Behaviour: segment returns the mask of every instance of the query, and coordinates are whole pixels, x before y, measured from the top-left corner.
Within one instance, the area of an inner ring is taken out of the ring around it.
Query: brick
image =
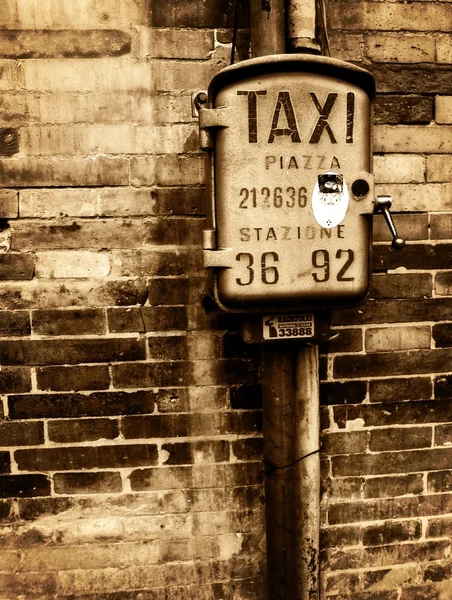
[[[442,600],[442,591],[440,588],[439,583],[437,586],[433,585],[426,585],[412,586],[408,588],[402,590],[402,595],[399,600],[422,600],[425,598],[430,598],[433,600]],[[448,589],[446,586],[445,592],[447,595]]]
[[[353,351],[358,352],[363,349],[362,331],[358,329],[342,329],[340,330],[335,330],[330,337],[330,338],[325,344],[325,349],[328,353],[349,352]]]
[[[391,379],[371,380],[369,383],[369,394],[371,402],[388,402],[395,401],[428,399],[432,397],[432,383],[429,377],[411,377],[406,379],[401,378]]]
[[[262,465],[260,461],[255,463],[244,462],[224,465],[206,465],[163,467],[148,469],[138,469],[133,471],[129,477],[133,491],[138,491],[184,489],[190,487],[190,489],[216,488],[221,481],[221,487],[231,487],[245,485],[256,485],[262,482]]]
[[[421,63],[428,62],[433,63],[435,60],[435,39],[433,36],[421,35],[423,36],[407,35],[402,36],[383,34],[373,34],[366,37],[367,57],[374,62],[391,63]]]
[[[15,446],[29,446],[43,444],[44,442],[44,430],[43,423],[37,422],[22,423],[7,421],[0,421],[0,445],[4,447]]]
[[[103,362],[129,360],[143,360],[145,356],[144,340],[140,340],[133,338],[114,339],[110,338],[104,339],[69,340],[12,340],[8,342],[0,342],[0,360],[3,365],[39,365],[62,364],[76,364],[86,362]]]
[[[452,41],[450,36],[442,36],[437,38],[436,45],[436,59],[439,64],[452,64]]]
[[[447,261],[446,256],[450,250],[450,244],[443,243],[438,245],[430,244],[408,244],[401,250],[394,250],[391,246],[381,245],[374,248],[373,264],[375,269],[395,269],[403,266],[408,269],[415,269],[422,265],[423,269],[442,269],[447,268],[446,263]]]
[[[98,472],[94,473],[55,473],[53,477],[55,489],[55,492],[59,494],[74,494],[117,493],[122,491],[122,482],[120,474],[116,472]]]
[[[214,40],[213,31],[205,30],[190,30],[166,28],[164,29],[157,29],[155,28],[150,30],[150,34],[149,39],[143,48],[146,55],[152,54],[153,58],[204,59],[208,59],[210,54],[214,49]],[[177,9],[178,13],[181,9],[178,5]]]
[[[79,217],[90,217],[98,215],[98,194],[95,190],[85,189],[50,189],[22,190],[19,192],[20,210],[20,215],[24,218],[59,218],[68,216]]]
[[[10,336],[25,336],[30,335],[31,331],[30,320],[30,316],[28,312],[24,311],[5,311],[0,313],[0,335],[5,337]]]
[[[70,366],[44,367],[36,369],[37,384],[38,390],[51,391],[69,391],[92,390],[101,390],[108,389],[110,381],[108,367],[105,365],[92,365],[88,366]]]
[[[189,218],[183,219],[168,219],[162,218],[158,220],[147,221],[145,227],[144,244],[172,244],[176,243],[180,246],[187,245],[194,245],[198,244],[202,236],[202,230],[204,226],[204,222],[199,219],[193,219]]]
[[[72,251],[68,252],[62,251],[56,252],[40,252],[36,254],[36,259],[35,276],[41,278],[101,278],[109,276],[110,271],[110,258],[108,254],[85,251]]]
[[[35,260],[34,256],[31,254],[25,254],[10,253],[6,254],[0,254],[0,279],[5,280],[31,280],[34,274]]]
[[[13,190],[0,190],[0,219],[14,219],[18,217],[19,211],[19,196],[17,192]]]
[[[336,527],[323,528],[320,533],[320,536],[322,548],[338,547],[356,545],[360,544],[361,538],[361,529],[358,527],[349,527],[345,526],[345,527],[336,528]]]
[[[427,537],[441,537],[446,535],[450,535],[452,524],[450,518],[442,518],[430,519],[428,523],[427,530]]]
[[[367,329],[365,333],[365,346],[367,352],[389,352],[413,349],[430,348],[431,342],[431,329],[429,325],[421,326],[410,326],[406,325],[403,327],[377,327]]]
[[[423,474],[408,474],[404,475],[366,478],[363,488],[363,493],[365,498],[393,498],[399,496],[413,495],[421,494],[424,490]]]
[[[132,62],[126,56],[117,58],[101,58],[94,61],[68,61],[64,59],[29,59],[21,63],[17,75],[22,91],[57,92],[88,92],[137,91],[141,89],[153,89],[152,74],[156,69],[148,63],[142,62]]]
[[[393,274],[383,273],[379,274],[377,273],[372,275],[372,280],[370,292],[370,298],[377,299],[427,298],[432,296],[433,278],[430,273],[401,273]]]
[[[362,29],[392,31],[449,31],[448,18],[448,5],[436,5],[426,14],[424,2],[414,2],[410,5],[398,4],[376,4],[369,2],[352,3],[348,10],[344,11],[340,2],[331,4],[329,16],[330,22],[334,23],[335,29]]]
[[[381,376],[389,372],[393,375],[405,375],[410,373],[417,374],[440,372],[444,372],[444,365],[452,356],[451,351],[447,349],[441,349],[437,350],[414,350],[388,355],[391,353],[370,354],[363,356],[345,357],[336,357],[335,362],[334,371],[335,377],[377,376]]]
[[[195,0],[187,0],[182,7],[176,0],[172,0],[164,2],[158,0],[149,7],[150,15],[150,24],[154,27],[210,27],[232,27],[233,10],[231,5],[220,0],[209,0],[200,6]]]
[[[452,282],[451,278],[450,273],[446,272],[442,273],[441,272],[436,275],[434,286],[435,293],[439,296],[449,296],[451,292],[452,286]]]
[[[395,226],[400,236],[409,241],[420,240],[425,240],[429,238],[429,215],[424,213],[418,214],[403,213],[392,215]],[[388,241],[392,240],[392,236],[382,215],[375,215],[373,218],[373,242],[384,241]]]
[[[112,30],[91,30],[87,31],[49,30],[28,31],[11,29],[0,34],[0,57],[5,58],[91,58],[107,56],[119,56],[130,52],[131,43],[130,36],[124,32]]]
[[[15,90],[17,83],[17,63],[12,60],[0,60],[0,90]]]
[[[135,392],[100,392],[89,394],[35,394],[27,396],[17,395],[9,395],[9,418],[14,419],[47,418],[62,418],[96,416],[111,416],[125,414],[143,414],[152,413],[154,409],[154,394],[150,391],[137,391]]]
[[[427,489],[428,493],[443,493],[452,491],[452,472],[448,470],[444,471],[437,471],[427,474]]]
[[[408,473],[412,472],[446,468],[449,464],[451,452],[449,448],[445,449],[435,448],[435,449],[392,452],[384,452],[372,455],[358,454],[354,454],[350,456],[337,456],[332,458],[333,470],[334,476],[350,476],[372,474]]]
[[[263,440],[259,438],[245,438],[231,442],[231,449],[232,455],[236,460],[243,461],[254,461],[262,459],[263,449]]]
[[[422,123],[429,124],[433,119],[433,112],[434,102],[433,98],[419,95],[399,95],[385,94],[376,96],[373,113],[374,117],[374,123],[379,124],[397,124]]]
[[[30,157],[4,160],[0,161],[0,184],[5,188],[44,187],[52,187],[67,186],[71,187],[107,185],[113,186],[118,185],[127,185],[129,181],[129,160],[121,157],[99,157],[85,158],[62,158],[57,161],[46,158],[38,158]]]
[[[68,420],[57,420],[48,422],[48,430],[49,440],[59,443],[68,443],[92,441],[103,439],[116,439],[119,435],[119,429],[117,420],[98,418],[100,419]]]
[[[334,382],[320,383],[320,401],[321,405],[350,404],[359,404],[366,400],[367,392],[367,386],[366,382],[348,382],[344,383]]]
[[[332,312],[332,325],[349,325],[385,323],[398,323],[422,321],[435,321],[450,320],[452,312],[449,308],[447,299],[443,298],[427,299],[420,298],[416,299],[386,300],[376,300],[368,302],[358,309],[337,310]]]
[[[39,474],[35,474],[31,475],[4,475],[0,476],[0,497],[4,498],[9,497],[27,497],[46,496],[50,495],[50,482],[47,476]]]
[[[194,185],[203,185],[205,180],[205,165],[203,156],[183,157],[178,157],[166,156],[157,158],[156,167],[157,174],[156,183],[161,186],[165,186],[178,185],[183,180],[187,186]]]
[[[427,157],[427,182],[452,182],[452,162],[450,156],[435,155]]]
[[[364,36],[361,34],[348,34],[345,36],[341,33],[329,32],[329,38],[331,54],[341,60],[348,61],[362,61],[364,52]]]
[[[416,155],[408,155],[393,154],[385,156],[374,156],[374,167],[375,179],[377,183],[398,183],[396,184],[407,183],[424,182],[425,178],[425,161],[424,157]]]
[[[150,214],[158,214],[155,200],[153,196],[153,192],[146,189],[134,189],[128,188],[124,189],[118,188],[112,188],[110,189],[100,189],[98,195],[98,214],[101,216],[118,217],[147,216]]]
[[[331,456],[333,455],[352,454],[365,452],[367,447],[368,435],[366,431],[346,432],[348,433],[336,432],[322,435],[322,451],[326,454]]]
[[[156,306],[163,305],[177,305],[198,304],[203,290],[205,286],[205,278],[198,275],[196,277],[184,278],[151,278],[149,285],[149,296],[153,299],[152,304]]]
[[[145,307],[115,308],[107,310],[108,327],[110,332],[145,332],[156,331],[185,330],[187,327],[187,312],[184,306],[160,307],[155,307],[143,306]]]
[[[452,346],[452,325],[447,323],[442,324],[434,325],[432,331],[432,336],[436,343],[436,347],[448,347]]]
[[[376,80],[377,88],[381,93],[387,93],[392,94],[396,93],[409,94],[450,94],[452,90],[450,79],[450,67],[433,66],[425,64],[420,68],[416,66],[400,65],[395,66],[389,65],[370,65],[369,68]]]
[[[371,452],[382,452],[388,450],[398,450],[424,448],[428,448],[432,446],[432,427],[414,427],[410,428],[391,428],[390,430],[382,429],[376,429],[370,432],[370,439],[369,448]]]
[[[452,128],[446,126],[428,125],[430,126],[408,125],[377,125],[374,129],[374,151],[378,153],[397,153],[401,152],[422,153],[452,153]]]
[[[163,459],[163,464],[168,465],[201,464],[206,464],[220,462],[227,462],[229,459],[229,442],[222,440],[214,441],[184,442],[176,443],[168,443],[162,444],[161,452]]]
[[[452,96],[435,96],[435,121],[439,124],[452,124]]]
[[[433,423],[444,423],[450,421],[450,410],[448,406],[448,399],[441,399],[437,400],[428,400],[413,402],[395,402],[376,404],[368,404],[344,406],[338,406],[334,407],[334,418],[335,422],[340,429],[347,427],[347,421],[352,425],[354,421],[360,424],[360,428],[369,427],[381,427],[393,425],[408,425],[414,423],[418,425]]]
[[[13,574],[2,574],[0,577],[0,589],[7,594],[9,598],[24,596],[28,595],[33,600],[37,600],[41,597],[50,596],[55,594],[57,589],[56,577],[56,573],[17,573]]]
[[[133,363],[117,365],[112,368],[114,387],[119,388],[154,387],[162,387],[186,385],[189,374],[189,364],[183,360],[178,362],[138,363]]]
[[[150,444],[140,445],[122,445],[87,447],[76,447],[26,450],[16,450],[14,456],[19,468],[26,471],[59,470],[96,469],[126,467],[133,467],[149,465],[155,465],[157,461],[157,446]]]
[[[0,451],[0,473],[10,473],[11,469],[10,453],[6,451]]]
[[[435,437],[434,444],[438,446],[451,444],[452,438],[452,426],[448,425],[438,425],[435,429]]]
[[[113,250],[112,255],[112,268],[111,275],[115,277],[143,276],[170,277],[193,274],[198,275],[202,267],[202,253],[201,248],[199,245],[197,248],[181,247],[176,250],[168,250],[155,247],[148,250],[141,249],[133,250]],[[174,280],[168,282],[173,288],[181,294],[188,293],[178,289],[174,284]],[[180,304],[180,302],[167,302],[173,304]],[[193,287],[197,282],[192,282]]]
[[[2,367],[0,370],[0,393],[7,393],[11,394],[18,393],[23,393],[31,391],[31,369],[20,367]]]
[[[0,156],[12,156],[19,152],[19,134],[17,129],[11,128],[0,128]]]
[[[32,311],[32,322],[33,332],[40,335],[72,335],[95,334],[104,334],[106,331],[105,314],[103,310],[99,309],[68,309],[63,311],[59,310],[40,310]]]
[[[0,290],[0,307],[7,310],[47,308],[62,308],[78,306],[83,307],[115,306],[124,306],[142,304],[146,298],[146,282],[141,280],[116,279],[93,281],[75,281],[55,282],[51,280],[39,281],[35,279],[29,282],[24,282],[20,285],[16,283],[2,283]]]
[[[376,186],[376,194],[384,194],[391,195],[393,199],[393,210],[398,212],[409,211],[417,212],[444,211],[449,210],[452,204],[450,198],[450,184],[446,183],[431,183],[422,185],[416,184],[388,184]]]
[[[154,189],[151,193],[153,204],[153,213],[163,215],[167,214],[174,215],[204,215],[206,212],[206,195],[204,187],[181,188],[179,187],[160,187]]]
[[[363,546],[376,546],[418,540],[422,534],[422,524],[420,520],[414,520],[410,521],[393,521],[387,522],[381,525],[368,526],[363,533]]]
[[[101,250],[105,248],[127,248],[143,245],[146,227],[142,222],[134,222],[130,220],[94,220],[92,221],[61,221],[54,224],[47,222],[42,223],[31,222],[17,223],[12,230],[12,249],[26,250],[67,249],[79,250],[83,248]],[[78,257],[75,252],[73,254],[67,253],[48,253],[43,255],[44,266],[42,268],[42,276],[50,276],[52,267],[52,256],[55,257],[55,270],[61,272],[61,276],[67,276],[64,267],[64,261],[69,259],[74,266],[79,277],[90,277],[89,266],[85,269],[82,265],[76,268],[76,259],[92,261],[97,255],[90,253],[83,253]],[[109,272],[107,256],[100,256],[94,264],[94,276],[105,276]]]

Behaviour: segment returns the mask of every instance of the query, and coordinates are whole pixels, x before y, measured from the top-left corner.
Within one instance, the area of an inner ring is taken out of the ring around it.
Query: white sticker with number
[[[263,338],[266,340],[281,340],[286,339],[309,338],[313,337],[314,333],[314,315],[311,313],[304,314],[278,315],[263,316]]]

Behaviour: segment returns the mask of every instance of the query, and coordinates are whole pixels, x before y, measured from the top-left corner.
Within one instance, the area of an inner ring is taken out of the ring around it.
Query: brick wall
[[[1,549],[0,600],[263,600],[265,573],[258,348],[240,343],[235,318],[206,316],[199,300],[206,281],[201,264],[200,238],[205,210],[203,157],[198,149],[197,124],[191,109],[191,92],[206,88],[210,77],[229,62],[234,2],[227,0],[77,0],[3,0],[0,22],[0,494]],[[392,251],[382,219],[375,218],[375,272],[371,300],[361,308],[333,312],[334,337],[322,354],[323,482],[322,515],[323,599],[386,600],[450,599],[450,537],[452,529],[452,395],[451,201],[452,165],[451,3],[422,1],[409,3],[332,1],[328,6],[332,55],[363,65],[374,73],[379,91],[375,106],[375,170],[380,192],[393,193],[397,227],[409,242],[403,252]],[[246,6],[243,2],[239,40],[240,58],[247,56]]]

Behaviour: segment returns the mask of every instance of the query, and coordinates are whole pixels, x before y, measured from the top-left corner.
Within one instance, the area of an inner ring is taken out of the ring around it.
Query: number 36
[[[265,284],[272,285],[277,283],[279,279],[279,273],[277,267],[272,264],[268,265],[268,261],[278,262],[279,258],[277,252],[266,252],[261,255],[260,270],[261,281]],[[243,286],[251,285],[254,280],[255,273],[254,262],[254,257],[251,253],[241,252],[236,255],[236,260],[240,262],[244,261],[247,271],[247,278],[236,278],[237,284]]]

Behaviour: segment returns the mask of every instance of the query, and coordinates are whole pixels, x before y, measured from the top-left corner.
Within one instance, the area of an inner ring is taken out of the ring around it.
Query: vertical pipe
[[[320,53],[320,45],[317,40],[317,13],[316,0],[289,0],[288,8],[287,29],[287,34],[290,47],[293,52]]]
[[[320,458],[319,454],[320,442],[319,371],[318,346],[300,347],[295,360],[295,392],[294,396],[296,432],[294,437],[295,443],[296,470],[294,474],[295,478],[295,508],[296,512],[295,523],[297,546],[297,562],[296,566],[297,580],[297,591],[295,598],[305,600],[319,600],[319,541],[320,519],[319,503],[320,499]]]
[[[285,52],[285,27],[284,0],[250,0],[251,45],[251,50],[253,58],[273,54],[280,54]]]

